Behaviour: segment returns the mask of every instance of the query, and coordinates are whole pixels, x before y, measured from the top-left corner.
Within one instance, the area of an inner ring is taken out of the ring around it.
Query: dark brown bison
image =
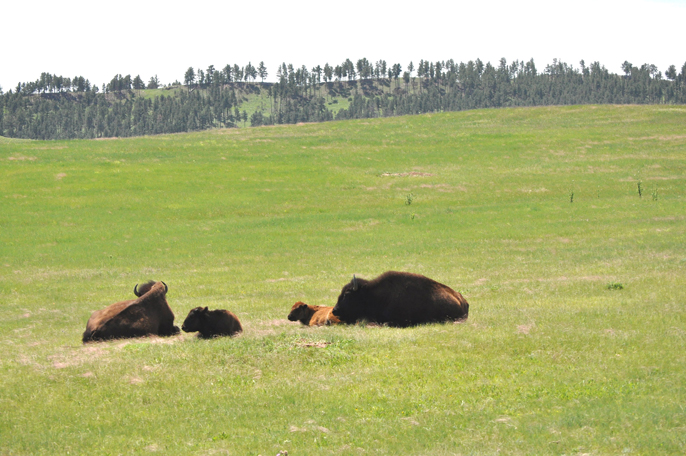
[[[334,307],[330,306],[312,306],[299,301],[294,304],[288,316],[289,321],[299,321],[304,325],[313,326],[332,325],[340,323],[339,319],[331,313]]]
[[[173,325],[174,315],[166,300],[167,286],[164,282],[149,281],[139,288],[137,284],[134,288],[134,293],[139,299],[119,302],[113,304],[101,310],[94,312],[89,319],[82,339],[84,343],[92,341],[137,337],[153,334],[163,336],[169,336],[179,333],[179,328]]]
[[[240,322],[236,315],[229,311],[221,309],[209,311],[207,307],[196,307],[190,311],[182,326],[183,331],[188,332],[199,332],[201,338],[210,338],[220,336],[233,336],[243,331]]]
[[[405,327],[424,323],[454,321],[467,318],[469,305],[463,296],[449,287],[424,276],[405,272],[389,271],[372,280],[357,279],[354,275],[352,281],[343,287],[332,313],[344,323],[354,323],[359,320],[366,320],[392,326]]]

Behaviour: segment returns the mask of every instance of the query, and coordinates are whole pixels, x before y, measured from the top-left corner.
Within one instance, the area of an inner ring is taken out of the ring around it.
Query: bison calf
[[[312,326],[331,325],[340,323],[340,320],[332,314],[333,306],[314,306],[306,304],[302,302],[296,302],[293,306],[288,316],[289,321],[299,321],[304,325]]]
[[[113,304],[101,310],[94,312],[89,319],[82,339],[84,343],[92,341],[136,337],[151,335],[169,336],[179,333],[179,328],[173,325],[174,315],[166,300],[167,286],[164,282],[150,281],[138,288],[138,284],[134,288],[134,293],[139,299],[119,302]]]
[[[352,281],[344,286],[332,313],[346,323],[354,323],[358,320],[366,319],[373,322],[384,323],[394,326],[403,327],[426,323],[452,321],[468,318],[469,305],[463,296],[449,287],[424,276],[405,272],[389,271],[372,280],[357,279],[354,275]]]
[[[209,311],[207,307],[197,307],[190,311],[182,326],[183,331],[188,332],[199,332],[202,338],[210,338],[220,336],[232,336],[242,332],[242,327],[240,322],[236,315],[229,311],[220,309]]]

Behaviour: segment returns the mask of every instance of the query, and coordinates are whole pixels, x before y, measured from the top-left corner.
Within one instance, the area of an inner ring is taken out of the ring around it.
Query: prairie
[[[686,441],[686,109],[679,106],[572,106],[490,110],[120,139],[39,142],[0,139],[0,454],[160,454],[307,455],[684,454]],[[462,292],[471,305],[467,322],[402,329],[362,325],[307,328],[285,319],[294,301],[333,306],[340,290],[353,276],[371,278],[387,270],[411,271],[429,276]],[[200,340],[188,334],[81,345],[81,336],[90,313],[113,302],[132,298],[134,285],[152,279],[166,281],[177,325],[196,306],[229,309],[240,318],[245,331],[240,337]]]

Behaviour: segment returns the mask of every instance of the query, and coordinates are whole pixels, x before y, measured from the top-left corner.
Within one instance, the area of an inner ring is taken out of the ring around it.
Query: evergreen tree
[[[223,69],[222,72],[224,76],[225,81],[227,82],[231,82],[232,80],[232,73],[233,71],[231,65],[227,64]]]
[[[675,65],[672,65],[666,70],[665,75],[666,77],[671,80],[675,80],[677,78],[677,74]]]
[[[137,75],[133,80],[133,88],[136,90],[140,90],[145,88],[145,84],[141,78],[140,75]],[[78,90],[81,91],[83,90]]]
[[[260,61],[259,65],[257,70],[262,82],[264,82],[264,79],[268,77],[268,72],[266,67],[263,61]]]
[[[191,86],[195,81],[196,76],[193,67],[189,67],[186,72],[184,76],[184,82],[186,86],[187,86],[190,91]]]
[[[333,78],[334,70],[327,62],[324,67],[324,78],[326,82],[330,82]]]
[[[157,75],[153,76],[152,76],[149,81],[147,87],[147,89],[155,89],[159,88],[160,84]]]
[[[621,67],[624,72],[626,77],[628,77],[631,75],[633,66],[632,65],[631,63],[625,60]]]

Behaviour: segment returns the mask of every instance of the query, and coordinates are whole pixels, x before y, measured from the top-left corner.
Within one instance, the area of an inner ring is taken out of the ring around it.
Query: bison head
[[[308,305],[302,302],[298,301],[293,306],[288,316],[288,321],[298,321],[302,319],[307,317]]]
[[[156,282],[152,280],[150,280],[138,288],[138,283],[134,288],[134,294],[138,297],[140,297],[149,292]],[[164,284],[165,288],[165,295],[168,290],[166,283],[162,282]]]
[[[362,297],[363,287],[368,281],[361,279],[357,279],[353,274],[353,279],[343,287],[336,304],[331,313],[342,321],[348,323],[354,323],[360,318],[364,317],[363,310],[364,303]]]
[[[181,329],[185,332],[193,332],[200,331],[203,326],[209,315],[208,307],[196,307],[190,311],[184,322]]]

